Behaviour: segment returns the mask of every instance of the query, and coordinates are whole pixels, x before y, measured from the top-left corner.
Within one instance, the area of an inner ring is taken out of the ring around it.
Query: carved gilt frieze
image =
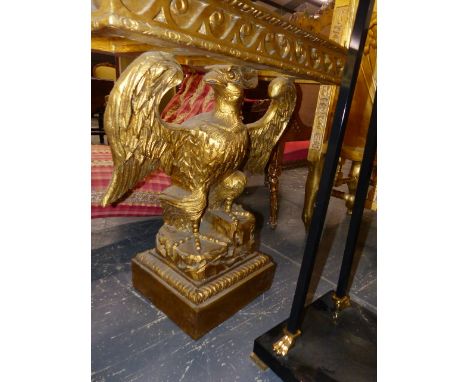
[[[98,9],[92,13],[92,35],[98,37],[119,37],[158,47],[180,52],[187,55],[204,53],[227,60],[247,62],[258,69],[268,69],[298,77],[314,80],[322,83],[339,84],[344,65],[346,50],[338,44],[306,31],[255,6],[248,0],[103,0]]]

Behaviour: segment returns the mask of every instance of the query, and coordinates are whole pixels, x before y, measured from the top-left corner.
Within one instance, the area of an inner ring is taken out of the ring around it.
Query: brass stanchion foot
[[[334,303],[335,310],[333,313],[333,317],[334,319],[338,318],[340,312],[345,309],[351,306],[351,301],[349,296],[347,295],[341,298],[337,296],[335,292],[333,292],[332,297],[332,299]]]
[[[273,349],[275,353],[279,356],[283,356],[287,355],[288,351],[293,347],[297,337],[301,336],[301,331],[297,329],[297,332],[293,334],[288,331],[286,327],[283,330],[284,335],[277,341],[273,344]]]

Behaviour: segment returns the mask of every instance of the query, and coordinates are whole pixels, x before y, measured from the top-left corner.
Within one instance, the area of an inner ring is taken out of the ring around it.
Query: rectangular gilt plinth
[[[192,281],[170,266],[152,250],[148,250],[137,255],[132,261],[132,277],[134,287],[162,311],[184,331],[194,339],[198,339],[231,316],[244,306],[269,289],[272,283],[276,264],[267,256],[258,252],[254,253],[242,262],[216,277],[210,279],[201,285]]]

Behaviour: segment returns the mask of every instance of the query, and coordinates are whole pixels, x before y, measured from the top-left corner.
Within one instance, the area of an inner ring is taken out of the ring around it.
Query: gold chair
[[[306,119],[301,115],[306,107],[317,98],[316,85],[302,84],[297,84],[297,102],[295,110],[286,129],[272,153],[266,169],[265,180],[265,184],[269,186],[270,202],[270,209],[269,224],[272,229],[276,228],[278,220],[279,200],[279,179],[283,168],[291,168],[307,164],[305,148],[301,150],[303,142],[310,140],[312,125],[305,123]],[[296,154],[285,153],[288,146],[296,146]],[[303,97],[307,98],[304,101]]]
[[[117,71],[115,65],[105,62],[107,63],[99,63],[93,66],[92,73],[93,77],[106,80],[116,81],[117,77]]]
[[[117,71],[115,65],[106,62],[104,63],[98,63],[92,67],[91,92],[91,115],[93,116],[97,115],[98,119],[98,128],[91,128],[91,135],[98,135],[100,144],[104,144],[104,136],[105,136],[103,119],[107,97],[112,89],[117,78]]]

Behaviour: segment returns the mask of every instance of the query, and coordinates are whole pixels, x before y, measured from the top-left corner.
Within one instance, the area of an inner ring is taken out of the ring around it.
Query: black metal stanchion
[[[351,37],[347,61],[334,116],[326,155],[315,206],[306,241],[306,245],[290,314],[287,325],[287,329],[292,335],[296,334],[300,327],[306,297],[318,250],[333,185],[350,108],[359,70],[363,50],[373,8],[374,0],[360,0],[358,7],[355,22]]]
[[[356,245],[368,190],[370,179],[371,178],[377,145],[377,92],[375,95],[372,113],[367,135],[365,147],[355,196],[345,248],[336,291],[336,299],[342,299],[346,297]]]
[[[336,295],[331,291],[315,301],[307,307],[304,306],[316,258],[331,194],[350,108],[374,3],[374,0],[360,0],[350,42],[348,55],[334,116],[314,211],[307,236],[305,249],[289,318],[255,340],[253,355],[286,381],[372,381],[376,379],[376,316],[365,309],[355,308],[345,309],[339,317],[335,314],[337,310]],[[349,277],[349,271],[346,264],[343,270],[343,284]],[[359,221],[355,221],[353,230],[359,230]],[[350,244],[349,251],[355,248]]]

